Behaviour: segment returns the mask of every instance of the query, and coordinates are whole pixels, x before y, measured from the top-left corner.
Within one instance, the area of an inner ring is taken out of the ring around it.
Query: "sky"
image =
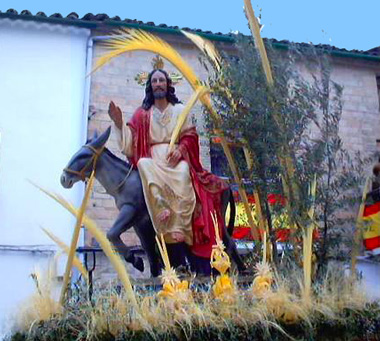
[[[380,35],[378,29],[380,6],[380,0],[363,0],[359,1],[345,0],[252,0],[252,5],[257,17],[261,15],[261,22],[264,26],[262,32],[263,37],[318,44],[329,44],[340,48],[366,50],[380,46]],[[227,33],[234,31],[250,34],[245,16],[243,12],[243,0],[125,0],[121,1],[109,0],[98,1],[78,0],[53,1],[39,0],[28,1],[24,0],[0,0],[0,11],[5,12],[9,7],[19,11],[27,9],[34,14],[41,10],[48,15],[58,12],[65,16],[72,12],[76,12],[80,16],[90,13],[105,13],[112,17],[117,15],[122,19],[136,19],[145,22],[151,21],[157,24],[164,23],[171,26],[188,27],[192,29],[201,29],[207,31]]]

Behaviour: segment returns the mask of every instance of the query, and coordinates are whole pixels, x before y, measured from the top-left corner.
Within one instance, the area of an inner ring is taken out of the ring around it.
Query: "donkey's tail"
[[[227,228],[227,231],[230,236],[232,236],[235,223],[236,211],[236,207],[232,190],[230,188],[229,191],[229,197],[230,211],[229,220]]]

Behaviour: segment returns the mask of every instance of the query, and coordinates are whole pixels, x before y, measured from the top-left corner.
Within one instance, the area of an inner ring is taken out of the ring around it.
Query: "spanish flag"
[[[364,209],[363,216],[363,220],[368,223],[365,226],[363,235],[364,243],[365,248],[370,251],[380,251],[380,201],[372,205],[366,205]]]
[[[235,224],[232,236],[234,239],[243,240],[253,240],[255,239],[252,235],[250,226],[249,226],[244,206],[239,199],[238,194],[234,192],[236,203],[236,213]],[[286,213],[282,213],[283,222],[280,223],[281,227],[277,227],[275,223],[273,227],[275,230],[276,241],[281,242],[289,242],[290,238],[295,231],[286,226]],[[270,206],[277,204],[285,207],[285,198],[280,195],[276,194],[268,194],[268,202]],[[252,211],[254,221],[257,223],[257,219],[255,209],[255,200],[253,195],[249,195],[248,198]],[[313,229],[313,238],[318,240],[319,236],[318,229]],[[262,240],[264,234],[264,230],[259,229],[260,239]],[[226,215],[226,221],[229,221],[229,209]]]

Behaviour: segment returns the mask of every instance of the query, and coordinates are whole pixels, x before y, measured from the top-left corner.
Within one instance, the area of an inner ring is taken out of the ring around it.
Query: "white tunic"
[[[156,107],[152,106],[151,110],[150,125],[151,158],[141,158],[137,165],[142,182],[145,199],[149,213],[155,229],[158,234],[164,234],[166,242],[172,243],[176,241],[172,234],[181,233],[184,237],[185,241],[188,245],[192,245],[192,215],[196,201],[195,193],[192,184],[188,165],[186,161],[182,160],[173,168],[169,166],[166,158],[171,137],[176,125],[178,117],[181,113],[183,109],[183,105],[179,104],[174,105],[169,104],[167,108],[161,113]],[[121,151],[128,157],[132,156],[132,134],[129,127],[123,121],[122,130],[116,129],[116,133]],[[169,219],[162,221],[156,217],[166,209],[170,212]],[[182,131],[192,127],[190,114],[187,120],[183,126]]]

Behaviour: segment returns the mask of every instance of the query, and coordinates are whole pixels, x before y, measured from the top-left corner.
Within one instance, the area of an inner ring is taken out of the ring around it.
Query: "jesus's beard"
[[[155,99],[161,99],[166,98],[166,91],[162,90],[156,90],[153,94]]]

